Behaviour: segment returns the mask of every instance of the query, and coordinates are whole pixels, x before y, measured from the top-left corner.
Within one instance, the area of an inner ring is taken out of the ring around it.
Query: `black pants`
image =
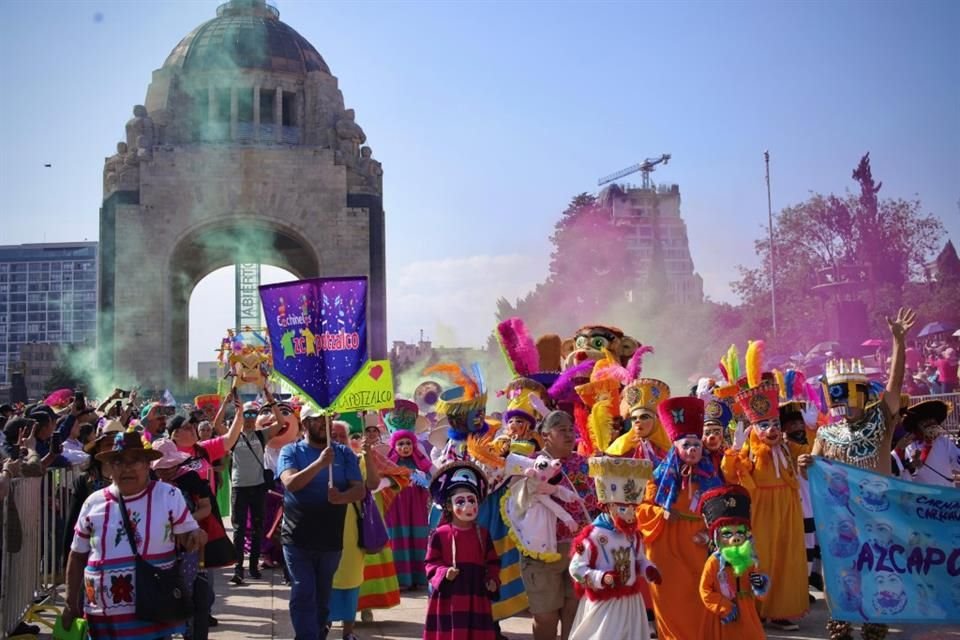
[[[253,487],[232,487],[231,494],[231,519],[234,530],[234,544],[236,556],[236,569],[242,570],[244,554],[244,540],[246,536],[248,513],[250,517],[251,533],[251,541],[250,564],[251,569],[256,568],[259,562],[262,540],[264,532],[264,517],[266,493],[266,484]]]

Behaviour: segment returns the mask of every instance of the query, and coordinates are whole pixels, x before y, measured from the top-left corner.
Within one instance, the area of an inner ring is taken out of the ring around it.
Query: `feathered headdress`
[[[622,368],[612,358],[612,354],[606,353],[613,363],[605,366],[603,360],[597,362],[592,373],[590,382],[576,387],[576,391],[590,411],[585,430],[581,435],[585,441],[589,443],[592,449],[591,453],[605,452],[614,439],[614,417],[619,414],[620,396],[620,382],[614,371]]]
[[[540,367],[540,354],[522,319],[518,317],[513,317],[498,323],[497,328],[497,338],[509,366],[514,376],[521,376],[525,377],[537,372]]]
[[[423,370],[422,374],[425,376],[435,373],[442,374],[448,377],[455,385],[463,388],[464,392],[462,398],[464,400],[472,400],[482,392],[477,382],[458,364],[450,362],[442,362],[430,366]]]
[[[763,370],[763,360],[765,344],[763,340],[756,340],[754,341],[749,341],[745,357],[746,372],[747,378],[747,385],[751,388],[758,386],[761,381]]]
[[[741,374],[740,369],[739,354],[735,344],[731,344],[728,350],[720,359],[719,368],[725,384],[718,385],[714,390],[714,394],[718,397],[723,398],[732,398],[739,390],[738,384]]]

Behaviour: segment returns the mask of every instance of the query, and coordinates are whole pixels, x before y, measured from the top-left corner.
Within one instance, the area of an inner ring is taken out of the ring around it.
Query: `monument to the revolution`
[[[98,353],[102,369],[120,382],[126,374],[142,384],[166,385],[187,375],[188,302],[194,286],[206,275],[220,267],[242,263],[270,264],[288,269],[299,277],[366,274],[370,277],[369,334],[371,356],[386,357],[385,263],[381,165],[374,159],[352,109],[346,109],[336,78],[313,46],[279,18],[278,10],[261,0],[230,0],[218,8],[216,16],[184,37],[153,76],[143,105],[136,105],[115,154],[105,160],[100,232]]]

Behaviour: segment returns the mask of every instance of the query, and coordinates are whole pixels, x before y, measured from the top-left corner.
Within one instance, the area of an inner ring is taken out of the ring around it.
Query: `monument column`
[[[282,122],[283,94],[282,87],[278,85],[275,91],[274,102],[274,125],[275,129],[274,134],[275,142],[279,143],[283,141]]]
[[[230,137],[231,141],[236,141],[237,137],[238,109],[238,94],[236,86],[232,86],[230,90]]]
[[[256,143],[260,141],[260,120],[261,116],[260,105],[260,85],[258,84],[254,86],[253,93],[253,139]]]

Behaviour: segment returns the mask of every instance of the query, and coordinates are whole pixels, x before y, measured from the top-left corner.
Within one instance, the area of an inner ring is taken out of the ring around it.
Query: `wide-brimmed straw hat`
[[[109,438],[114,438],[116,434],[124,431],[122,423],[118,420],[113,419],[106,422],[98,429],[96,436],[87,443],[84,447],[84,451],[88,454],[93,455],[101,442]]]
[[[127,430],[116,434],[115,433],[113,447],[109,450],[96,455],[96,459],[102,462],[111,462],[126,452],[130,452],[147,461],[152,461],[162,457],[161,453],[152,449],[151,444],[143,439],[140,433],[132,429]]]

